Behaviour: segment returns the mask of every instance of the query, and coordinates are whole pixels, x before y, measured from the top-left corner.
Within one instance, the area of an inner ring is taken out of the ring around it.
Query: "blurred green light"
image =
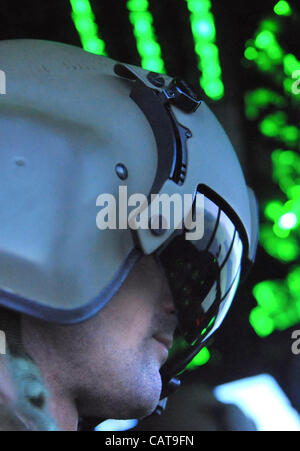
[[[210,80],[204,79],[200,79],[200,83],[202,87],[208,96],[214,100],[218,100],[222,98],[224,95],[224,86],[221,80],[219,79],[214,79]]]
[[[92,14],[92,11],[91,6],[89,2],[85,0],[70,0],[71,5],[74,13],[80,15],[87,15],[87,16]]]
[[[215,33],[216,35],[215,27],[213,21],[209,18],[204,19],[202,18],[197,18],[192,20],[192,26],[193,34],[198,38],[208,40],[206,41],[211,41],[215,39]]]
[[[261,22],[254,39],[250,39],[246,42],[244,56],[249,61],[253,61],[257,68],[270,78],[273,84],[277,86],[278,90],[274,87],[272,91],[264,88],[259,88],[245,95],[245,111],[248,118],[257,120],[260,132],[274,141],[281,142],[285,149],[277,149],[271,153],[273,168],[273,181],[278,183],[280,190],[286,196],[287,200],[273,200],[267,203],[264,208],[264,215],[268,222],[261,223],[260,230],[260,243],[271,256],[286,264],[298,261],[300,253],[299,244],[300,231],[298,218],[300,217],[300,155],[296,150],[300,149],[299,145],[300,131],[298,124],[294,125],[290,124],[289,119],[293,116],[289,113],[288,108],[295,105],[300,99],[297,95],[295,81],[300,70],[300,62],[296,56],[291,53],[285,53],[281,47],[278,40],[285,24],[285,20],[277,16],[289,16],[293,13],[288,1],[277,1],[274,7],[275,15]],[[284,280],[263,281],[254,287],[253,294],[257,301],[257,305],[250,314],[249,321],[258,335],[262,337],[268,336],[275,330],[283,330],[300,322],[300,266],[296,266]],[[270,113],[273,106],[277,107],[274,113]]]
[[[148,70],[154,72],[161,73],[165,73],[165,69],[163,61],[160,60],[155,57],[144,55],[143,60],[143,66]]]
[[[247,47],[244,53],[245,58],[251,61],[256,59],[258,54],[257,50],[253,47]]]
[[[74,23],[76,23],[76,26],[79,33],[85,35],[96,35],[97,31],[97,27],[95,23],[92,21],[91,21],[89,17],[74,17]]]
[[[70,0],[72,10],[71,15],[73,22],[81,40],[81,42],[83,49],[89,52],[96,54],[102,55],[106,55],[105,44],[103,40],[99,37],[97,24],[95,23],[95,19],[89,0]]]
[[[294,186],[290,186],[290,187],[287,194],[290,199],[300,199],[300,185],[292,185]]]
[[[258,88],[252,91],[246,92],[245,97],[245,110],[246,114],[249,119],[255,119],[259,117],[261,110],[269,106],[269,105],[273,105],[281,108],[285,106],[286,104],[284,97],[275,92],[270,89],[266,88]]]
[[[283,229],[293,229],[297,224],[297,216],[294,214],[296,213],[288,212],[290,213],[286,213],[280,217],[278,225]]]
[[[278,258],[284,262],[290,262],[295,260],[299,255],[299,251],[298,244],[293,241],[287,240],[286,238],[286,240],[279,243],[276,245],[278,246],[277,251]]]
[[[278,132],[278,127],[272,120],[268,119],[264,119],[261,123],[260,125],[260,129],[262,133],[266,136],[270,137],[274,137],[277,136]]]
[[[186,0],[188,10],[190,11],[190,16],[191,28],[194,40],[195,51],[198,57],[198,66],[202,74],[199,80],[202,88],[207,96],[216,101],[221,99],[224,95],[224,86],[222,80],[222,72],[219,57],[219,53],[218,48],[215,43],[216,36],[216,32],[213,14],[211,12],[211,0]]]
[[[259,32],[255,40],[255,46],[261,49],[264,49],[272,45],[274,45],[275,40],[275,36],[274,35],[271,31],[267,30],[262,30],[264,31]]]
[[[257,301],[257,306],[251,312],[249,320],[252,326],[259,336],[267,336],[275,330],[284,330],[298,323],[300,319],[300,300],[299,296],[300,282],[300,266],[296,266],[291,271],[285,280],[269,280],[258,283],[253,289],[253,294]]]
[[[275,328],[274,323],[265,313],[263,309],[259,307],[255,307],[250,313],[249,321],[258,336],[263,337],[265,337],[269,335],[273,332]]]
[[[276,17],[270,17],[261,21],[261,29],[270,31],[274,33],[278,33],[281,29],[282,28],[280,23]]]
[[[148,0],[127,0],[127,8],[129,12],[129,19],[133,27],[133,32],[136,39],[137,49],[141,58],[141,66],[145,69],[156,72],[165,73],[165,68],[161,53],[161,47],[157,41],[153,24],[153,17],[149,10],[149,4]]]
[[[152,56],[153,57],[159,57],[160,53],[160,49],[159,45],[151,40],[144,40],[140,42],[139,42],[137,46],[139,52],[144,55],[144,57]]]
[[[280,304],[274,292],[272,282],[267,281],[263,281],[254,286],[253,290],[253,294],[256,299],[259,306],[266,311],[270,313],[278,311],[280,308]]]
[[[148,7],[148,0],[128,0],[127,4],[127,8],[131,11],[142,12],[146,11]]]
[[[284,1],[285,0],[280,0],[274,7],[274,12],[278,15],[288,16],[291,15],[292,11],[288,2]]]
[[[92,53],[100,55],[104,55],[105,53],[105,45],[103,41],[99,39],[87,38],[82,37],[82,44],[84,49],[89,52]]]
[[[273,230],[274,234],[280,238],[287,238],[289,236],[290,232],[290,230],[283,228],[280,227],[279,224],[274,224],[273,226]]]
[[[283,206],[281,202],[277,201],[269,201],[265,207],[264,212],[264,213],[267,218],[273,220],[271,221],[277,222],[278,219],[281,215]]]
[[[296,55],[290,54],[286,54],[283,59],[283,61],[284,71],[287,76],[292,76],[293,72],[300,69],[300,63],[295,56]]]
[[[204,14],[210,9],[211,5],[211,4],[210,0],[201,0],[203,1],[195,0],[189,0],[187,3],[187,7],[189,10],[191,12],[199,15]]]
[[[205,346],[193,359],[185,368],[191,370],[204,365],[208,362],[210,358],[210,353],[209,351]]]
[[[282,127],[280,131],[280,138],[288,144],[298,143],[297,142],[299,138],[299,131],[297,127],[295,126],[284,126],[286,127]]]
[[[299,303],[300,301],[299,295],[300,291],[300,266],[299,266],[295,268],[288,274],[287,279],[287,284],[290,290],[293,294],[299,298]]]
[[[196,53],[201,53],[203,57],[208,59],[218,65],[219,63],[219,52],[218,48],[215,44],[211,43],[203,43],[202,41],[198,41],[195,46],[195,49]]]
[[[203,74],[202,75],[203,80],[209,81],[214,79],[218,80],[221,75],[222,71],[221,72],[221,67],[213,61],[209,61],[203,68],[203,66],[199,64],[199,69],[202,70]]]
[[[283,238],[276,235],[274,233],[273,227],[267,224],[262,224],[260,231],[260,241],[262,245],[269,254],[273,257],[281,261],[286,263],[294,261],[295,259],[299,257],[299,248],[297,240],[291,236],[287,238]]]

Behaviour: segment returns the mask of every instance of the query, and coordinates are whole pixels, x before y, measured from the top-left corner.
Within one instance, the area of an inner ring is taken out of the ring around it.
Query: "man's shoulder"
[[[0,402],[0,431],[26,431],[28,430],[25,424],[11,405],[5,405]]]
[[[20,431],[27,430],[25,423],[21,419],[18,414],[16,410],[16,406],[17,396],[15,392],[14,385],[6,365],[4,357],[1,356],[0,361],[0,424],[0,431]]]
[[[18,355],[14,356],[8,355],[7,359],[0,355],[0,431],[17,431],[21,430],[36,431],[50,431],[59,430],[49,411],[49,395],[39,370],[33,361],[24,355]]]

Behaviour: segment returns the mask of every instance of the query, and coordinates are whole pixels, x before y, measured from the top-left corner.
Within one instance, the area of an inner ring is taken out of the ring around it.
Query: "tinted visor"
[[[209,199],[205,198],[204,207],[204,236],[197,241],[185,239],[185,234],[181,233],[173,238],[159,253],[159,257],[169,282],[178,316],[180,334],[189,345],[195,345],[208,339],[221,324],[233,300],[240,278],[243,247],[239,234],[235,226],[227,215]]]

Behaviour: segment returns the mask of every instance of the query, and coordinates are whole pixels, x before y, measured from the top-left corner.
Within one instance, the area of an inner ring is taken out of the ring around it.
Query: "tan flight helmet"
[[[139,258],[146,254],[152,254],[160,258],[167,274],[174,297],[180,326],[179,330],[189,349],[180,365],[176,364],[166,378],[180,369],[221,324],[233,299],[240,279],[254,260],[257,242],[258,223],[256,202],[253,192],[247,186],[236,154],[225,132],[205,102],[199,100],[188,84],[183,81],[88,53],[77,47],[43,40],[10,40],[0,42],[0,68],[5,73],[6,92],[0,96],[0,157],[1,179],[0,202],[0,306],[58,324],[74,324],[87,319],[99,312],[118,290]],[[150,208],[162,194],[167,199],[181,199],[184,207],[179,211],[177,202],[172,220]],[[144,195],[144,202],[131,209],[130,222],[119,221],[126,188],[126,196]],[[198,211],[204,227],[198,238],[187,239],[187,231]],[[110,216],[117,227],[99,227],[99,219],[103,211],[102,222]],[[101,200],[104,194],[117,201],[109,205]]]

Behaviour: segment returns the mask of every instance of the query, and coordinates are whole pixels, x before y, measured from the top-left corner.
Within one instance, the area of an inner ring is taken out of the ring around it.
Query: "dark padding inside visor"
[[[185,239],[185,234],[176,235],[159,254],[160,259],[170,285],[178,315],[180,334],[189,345],[206,341],[223,321],[235,295],[240,276],[243,251],[243,245],[238,231],[228,216],[216,206],[213,202],[205,198],[204,236],[196,241]]]

